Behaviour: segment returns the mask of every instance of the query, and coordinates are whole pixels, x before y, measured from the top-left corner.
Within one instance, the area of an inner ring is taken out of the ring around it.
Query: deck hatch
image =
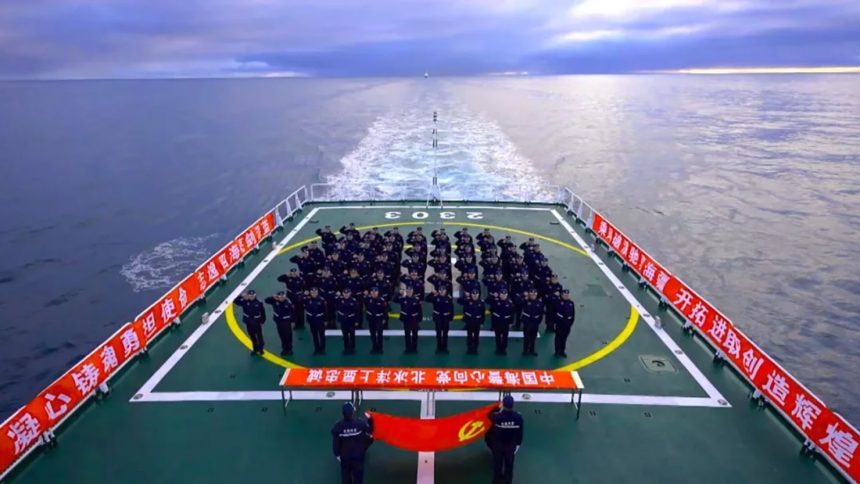
[[[640,355],[639,359],[647,371],[657,373],[677,373],[677,369],[668,358],[663,356],[651,355]]]

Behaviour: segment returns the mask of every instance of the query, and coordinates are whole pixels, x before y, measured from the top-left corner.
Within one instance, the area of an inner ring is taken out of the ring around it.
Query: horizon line
[[[830,66],[810,67],[786,66],[784,67],[725,67],[691,68],[660,70],[647,70],[616,72],[581,72],[559,73],[539,73],[527,71],[514,71],[488,72],[469,74],[452,74],[432,76],[441,78],[460,77],[548,77],[610,75],[721,75],[744,74],[860,74],[860,66]],[[0,78],[0,82],[52,82],[75,81],[111,81],[206,80],[279,79],[360,79],[381,78],[398,79],[423,78],[423,73],[412,75],[366,75],[360,76],[338,75],[273,75],[269,73],[262,73],[258,75],[220,75],[145,77],[62,77]]]

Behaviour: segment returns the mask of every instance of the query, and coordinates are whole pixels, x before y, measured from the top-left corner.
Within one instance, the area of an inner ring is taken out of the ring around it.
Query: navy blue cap
[[[297,272],[297,269],[296,268],[292,268],[291,267],[290,272],[293,273]]]
[[[503,287],[499,290],[499,293],[503,294],[507,294],[508,293],[508,289]]]
[[[475,289],[474,288],[471,292],[471,294],[479,294],[479,290]]]
[[[565,289],[561,292],[564,294],[570,294],[570,290],[569,289]]]
[[[342,292],[345,293],[349,292],[350,293],[351,293],[351,289],[349,287],[345,287]]]
[[[374,286],[369,289],[372,291],[378,292],[379,290],[379,288],[375,286]]]
[[[251,289],[252,290],[248,290],[247,293],[248,294],[252,296],[256,295],[256,294],[255,290]]]
[[[514,400],[512,396],[511,395],[507,395],[503,398],[502,403],[503,407],[507,409],[512,409],[514,405]]]
[[[284,291],[280,291],[275,294],[278,296],[286,296],[286,292]]]

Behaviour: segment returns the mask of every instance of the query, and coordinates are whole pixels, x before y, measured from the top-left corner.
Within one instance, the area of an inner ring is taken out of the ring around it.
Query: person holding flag
[[[355,406],[350,402],[345,402],[342,408],[343,418],[334,425],[331,431],[333,442],[333,452],[341,467],[341,478],[343,484],[359,484],[363,483],[364,458],[367,451],[374,441],[372,434],[372,419],[369,423],[363,420],[355,418]]]
[[[523,418],[521,414],[513,410],[514,400],[511,395],[507,395],[503,398],[501,408],[497,407],[490,411],[489,417],[492,425],[485,438],[486,442],[493,454],[493,483],[503,483],[508,484],[512,482],[515,455],[519,451],[523,438]]]

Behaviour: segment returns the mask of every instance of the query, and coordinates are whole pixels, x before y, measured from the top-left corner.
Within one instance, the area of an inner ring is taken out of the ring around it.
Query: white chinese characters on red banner
[[[264,238],[274,230],[274,211],[269,211],[202,266],[140,315],[133,323],[128,323],[112,337],[44,390],[35,398],[0,426],[0,475],[38,441],[42,434],[59,423],[89,396],[128,360],[139,352],[159,333],[178,317],[200,296],[223,276]]]
[[[824,451],[853,479],[860,480],[860,466],[856,452],[860,438],[860,434],[839,416],[827,408],[822,401],[808,391],[793,377],[782,369],[731,323],[724,315],[668,271],[599,214],[595,213],[591,229],[606,243],[632,268],[654,288],[703,335],[729,359],[766,398],[779,408],[786,417],[792,420],[815,445]]]
[[[286,370],[280,385],[287,387],[309,387],[369,389],[373,388],[388,389],[434,390],[488,388],[509,389],[565,389],[570,390],[578,388],[574,373],[567,371],[503,369],[499,370],[482,369],[420,368],[301,368]]]

